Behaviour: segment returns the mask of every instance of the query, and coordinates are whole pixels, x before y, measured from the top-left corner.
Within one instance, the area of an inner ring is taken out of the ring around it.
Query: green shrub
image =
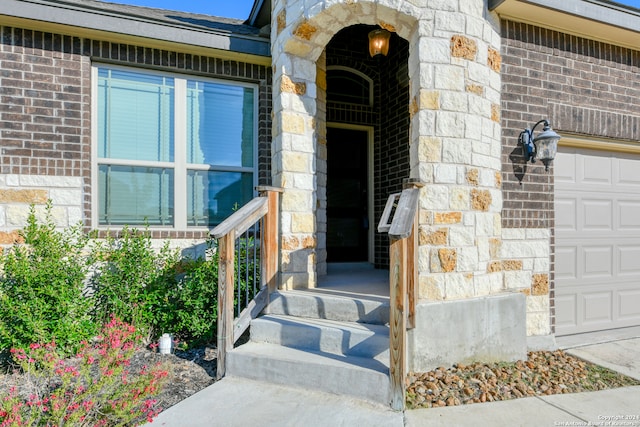
[[[150,234],[147,229],[143,231],[124,227],[117,237],[110,236],[104,242],[96,242],[90,258],[95,270],[90,282],[95,302],[95,319],[100,322],[105,322],[113,315],[135,326],[143,333],[151,335],[163,321],[161,317],[167,305],[167,294],[176,284],[176,266],[179,260],[178,250],[170,250],[167,241],[159,252],[152,247]]]
[[[27,225],[21,233],[24,239],[24,244],[18,244],[6,250],[0,258],[0,352],[5,352],[12,348],[26,349],[31,343],[55,341],[60,352],[69,354],[77,349],[81,341],[89,338],[95,334],[97,327],[91,316],[92,299],[86,297],[84,281],[88,270],[85,260],[84,251],[88,238],[82,231],[80,224],[62,231],[57,231],[51,215],[51,203],[46,206],[44,221],[40,225],[36,218],[35,207],[31,208],[27,221]]]

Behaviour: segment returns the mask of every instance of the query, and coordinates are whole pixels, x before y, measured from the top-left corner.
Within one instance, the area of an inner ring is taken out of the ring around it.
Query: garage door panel
[[[581,205],[584,220],[581,229],[589,231],[611,231],[613,228],[613,204],[611,200],[583,199]]]
[[[617,247],[618,253],[618,275],[623,276],[637,276],[640,281],[640,245],[626,245]]]
[[[555,253],[556,261],[555,275],[556,279],[575,279],[578,277],[577,272],[577,247],[558,247],[557,245]]]
[[[608,246],[584,246],[582,251],[583,257],[583,271],[581,277],[584,278],[610,278],[612,275],[612,247]]]
[[[586,156],[578,154],[578,166],[582,173],[582,181],[589,184],[610,185],[612,181],[612,160],[609,158]]]
[[[556,311],[556,315],[555,319],[556,327],[559,331],[564,328],[570,330],[578,326],[577,305],[577,297],[574,293],[570,295],[556,296],[555,301]]]
[[[624,154],[600,151],[561,148],[559,155],[561,161],[555,164],[557,175],[561,179],[555,181],[556,220],[555,275],[555,303],[556,333],[560,335],[640,325],[640,155]]]
[[[635,201],[629,200],[619,200],[617,204],[619,223],[618,230],[633,231],[640,231],[640,200]]]
[[[570,152],[572,153],[567,152],[567,153],[558,152],[556,157],[554,160],[554,168],[556,172],[554,177],[556,184],[563,182],[572,183],[576,183],[576,172],[575,151]]]
[[[576,231],[577,217],[577,211],[576,206],[577,202],[575,198],[560,198],[555,201],[556,205],[556,212],[555,225],[557,231]]]
[[[621,290],[618,294],[619,308],[620,306],[619,317],[622,320],[640,320],[640,289]]]
[[[633,158],[623,158],[618,160],[618,176],[617,183],[622,184],[636,186],[640,189],[640,170],[638,167],[638,163],[637,159]]]
[[[613,297],[612,292],[608,291],[598,292],[584,293],[581,298],[583,303],[584,323],[585,326],[601,323],[609,323],[613,320],[612,307]]]

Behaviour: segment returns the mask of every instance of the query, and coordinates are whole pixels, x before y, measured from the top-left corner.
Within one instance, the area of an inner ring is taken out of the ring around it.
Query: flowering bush
[[[91,344],[85,341],[75,358],[62,359],[56,351],[56,342],[45,344],[31,344],[28,349],[11,349],[12,357],[21,369],[20,386],[11,388],[8,393],[0,394],[0,426],[29,426],[34,425],[77,426],[102,426],[131,425],[152,420],[160,411],[153,396],[158,394],[168,375],[166,368],[160,365],[150,368],[145,366],[135,372],[131,366],[132,357],[142,340],[134,327],[113,317],[104,327],[101,335]]]

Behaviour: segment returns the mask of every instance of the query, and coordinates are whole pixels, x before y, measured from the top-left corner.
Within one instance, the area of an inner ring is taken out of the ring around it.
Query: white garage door
[[[556,334],[561,335],[640,325],[640,155],[625,154],[581,149],[561,148],[554,163],[555,175],[555,218],[556,235],[555,258],[555,286]]]

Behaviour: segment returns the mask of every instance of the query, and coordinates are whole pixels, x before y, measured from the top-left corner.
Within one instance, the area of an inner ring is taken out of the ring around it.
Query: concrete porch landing
[[[388,300],[389,294],[389,271],[384,269],[375,269],[372,264],[366,263],[330,263],[327,268],[329,274],[319,277],[318,282],[318,287],[309,291],[338,295],[344,295],[362,297],[382,297]]]

